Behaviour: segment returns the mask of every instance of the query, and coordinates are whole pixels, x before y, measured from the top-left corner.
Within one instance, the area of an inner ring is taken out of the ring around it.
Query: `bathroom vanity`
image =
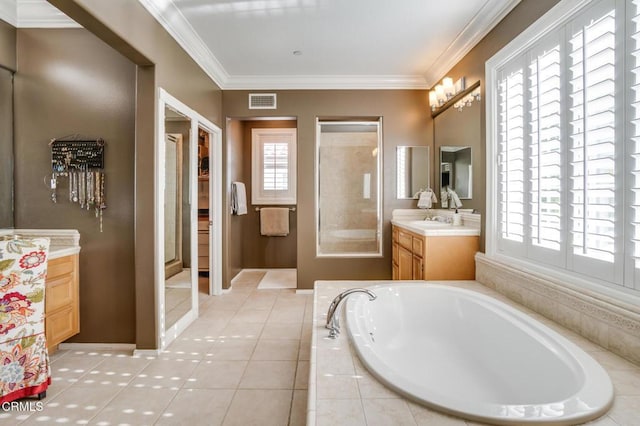
[[[449,223],[443,222],[408,219],[392,219],[392,280],[475,280],[475,261],[474,257],[479,248],[479,241],[480,229],[470,225],[455,226]]]
[[[72,230],[10,229],[12,230],[0,230],[0,236],[7,235],[18,235],[26,237],[46,237],[50,239],[50,243],[47,270],[47,276],[45,282],[45,332],[49,353],[56,352],[58,344],[79,333],[79,257],[80,247],[79,242],[80,236],[78,231]]]

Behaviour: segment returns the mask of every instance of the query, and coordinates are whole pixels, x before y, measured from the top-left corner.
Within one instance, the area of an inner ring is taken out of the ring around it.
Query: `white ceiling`
[[[138,0],[173,36],[222,89],[411,88],[427,88],[433,85],[521,0],[225,0]],[[51,17],[53,8],[44,0],[17,0],[17,18],[14,26],[48,26],[34,14],[37,9]],[[4,5],[16,4],[16,0],[0,0],[0,19]],[[60,27],[59,16],[55,26]],[[294,56],[294,50],[302,53]]]

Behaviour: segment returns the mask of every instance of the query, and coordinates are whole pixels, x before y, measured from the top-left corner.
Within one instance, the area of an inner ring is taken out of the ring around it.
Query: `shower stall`
[[[329,120],[318,120],[317,125],[316,152],[316,206],[317,222],[316,252],[318,256],[335,257],[382,257],[381,229],[381,119],[372,120],[345,121]]]

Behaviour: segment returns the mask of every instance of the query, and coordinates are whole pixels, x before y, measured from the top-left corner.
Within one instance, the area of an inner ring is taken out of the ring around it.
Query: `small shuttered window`
[[[296,129],[290,128],[269,129],[255,128],[252,131],[252,183],[251,190],[252,204],[296,204]]]
[[[509,54],[498,54],[488,62],[491,104],[488,109],[492,150],[496,159],[493,187],[493,218],[488,219],[497,226],[495,236],[488,236],[488,246],[497,253],[522,259],[560,271],[569,271],[596,283],[640,290],[640,0],[611,0],[589,1],[569,0],[556,6],[559,18],[555,25],[539,25],[541,33],[522,41],[523,48],[508,46]]]

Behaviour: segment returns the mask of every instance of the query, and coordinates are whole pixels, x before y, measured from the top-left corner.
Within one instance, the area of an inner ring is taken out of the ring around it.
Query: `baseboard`
[[[117,343],[60,343],[58,347],[60,351],[61,350],[102,351],[129,351],[134,352],[136,347],[135,344]]]
[[[296,289],[296,294],[307,295],[313,295],[314,291],[313,289]]]
[[[147,357],[157,358],[160,354],[162,351],[158,349],[135,349],[133,352],[133,356],[136,357],[149,358]]]

